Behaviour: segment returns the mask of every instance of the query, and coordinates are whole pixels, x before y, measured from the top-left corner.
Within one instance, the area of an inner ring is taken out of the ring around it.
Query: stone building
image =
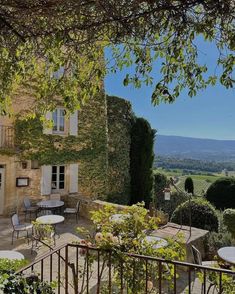
[[[38,116],[25,120],[24,115],[32,106],[32,99],[26,95],[19,95],[13,99],[14,117],[0,117],[0,215],[10,213],[17,209],[21,209],[24,196],[30,197],[33,203],[54,193],[60,193],[63,199],[71,204],[80,198],[87,199],[120,200],[120,202],[126,203],[129,195],[130,177],[129,172],[130,130],[132,118],[131,104],[123,99],[115,97],[109,97],[102,92],[92,98],[79,110],[70,115],[66,115],[66,110],[59,105],[54,112],[45,114],[47,119],[53,121],[53,126],[43,123]]]

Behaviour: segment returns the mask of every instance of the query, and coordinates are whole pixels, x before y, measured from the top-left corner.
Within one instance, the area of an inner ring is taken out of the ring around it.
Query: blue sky
[[[158,134],[183,136],[201,138],[222,139],[235,140],[235,89],[228,90],[218,83],[215,87],[210,87],[200,92],[193,98],[188,97],[186,93],[182,93],[178,100],[172,104],[161,104],[155,107],[151,105],[151,97],[152,91],[151,87],[143,87],[140,89],[136,89],[132,86],[123,86],[123,80],[127,72],[129,72],[133,69],[127,69],[115,74],[109,74],[105,80],[105,89],[107,94],[122,97],[128,100],[132,103],[132,107],[136,115],[145,118],[150,122],[152,127],[158,131]],[[214,72],[216,65],[217,50],[213,44],[206,44],[200,40],[200,62],[205,63]],[[156,80],[158,79],[157,70],[153,75]]]

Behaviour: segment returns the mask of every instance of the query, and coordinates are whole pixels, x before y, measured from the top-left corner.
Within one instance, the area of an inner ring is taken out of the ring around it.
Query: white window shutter
[[[44,126],[43,129],[43,133],[46,134],[52,134],[52,128],[49,128]],[[47,122],[48,124],[48,121],[52,120],[52,112],[47,112],[45,116]]]
[[[52,170],[52,166],[47,165],[43,165],[42,167],[41,165],[41,195],[47,195],[51,194],[51,186]]]
[[[69,131],[70,135],[72,135],[77,136],[78,132],[78,112],[77,110],[72,114],[70,114],[70,126]]]
[[[69,176],[70,180],[69,191],[70,193],[74,193],[78,192],[78,164],[76,163],[74,164],[70,164],[69,167],[69,174],[70,172]]]

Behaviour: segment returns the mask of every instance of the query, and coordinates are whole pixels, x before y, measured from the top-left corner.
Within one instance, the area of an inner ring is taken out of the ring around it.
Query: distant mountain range
[[[185,137],[177,136],[157,135],[154,148],[155,155],[175,157],[182,158],[187,158],[212,161],[235,161],[235,140],[222,140],[204,139]]]

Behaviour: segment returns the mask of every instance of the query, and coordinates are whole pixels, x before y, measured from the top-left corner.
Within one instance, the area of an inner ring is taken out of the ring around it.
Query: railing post
[[[68,294],[68,245],[66,245],[65,250],[65,294]]]

